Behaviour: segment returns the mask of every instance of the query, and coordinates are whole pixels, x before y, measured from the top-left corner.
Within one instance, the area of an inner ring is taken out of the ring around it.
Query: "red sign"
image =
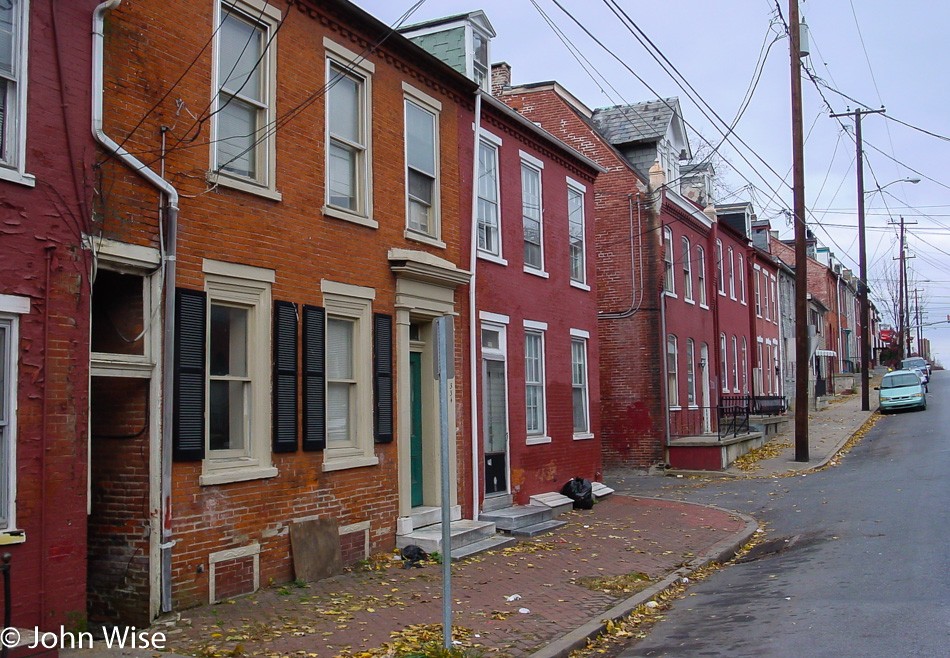
[[[894,337],[894,333],[892,329],[882,329],[880,332],[880,339],[885,342],[890,342]]]

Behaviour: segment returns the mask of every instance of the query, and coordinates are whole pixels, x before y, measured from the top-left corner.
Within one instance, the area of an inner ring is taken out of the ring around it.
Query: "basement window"
[[[103,376],[136,377],[149,377],[152,367],[148,347],[149,335],[147,328],[150,320],[147,278],[140,275],[123,273],[99,267],[93,285],[91,307],[91,330],[92,374]]]

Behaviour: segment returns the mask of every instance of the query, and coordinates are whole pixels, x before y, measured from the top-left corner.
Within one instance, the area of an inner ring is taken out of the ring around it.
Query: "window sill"
[[[323,472],[327,472],[379,465],[379,460],[377,456],[373,455],[372,457],[360,456],[332,458],[325,459],[322,468]]]
[[[378,222],[370,217],[357,214],[345,209],[325,205],[320,209],[324,216],[349,222],[374,229],[378,228]]]
[[[709,306],[707,304],[701,303],[700,302],[699,307],[702,309],[709,310]]]
[[[280,473],[276,467],[266,467],[254,466],[250,467],[220,468],[207,472],[201,474],[199,481],[200,486],[209,486],[240,482],[261,479],[266,479],[275,477]]]
[[[26,535],[24,530],[8,530],[0,532],[0,546],[4,546],[11,545],[26,543]]]
[[[404,232],[404,237],[409,240],[419,242],[442,249],[446,249],[446,243],[435,237],[407,228]]]
[[[281,193],[271,188],[246,180],[230,176],[225,173],[217,171],[209,171],[206,176],[206,180],[212,185],[229,188],[237,190],[258,196],[274,201],[281,201],[282,197]]]
[[[0,180],[23,185],[29,187],[35,187],[36,181],[35,176],[21,172],[16,169],[1,165],[0,166]]]
[[[524,266],[524,272],[532,275],[547,279],[550,276],[548,272],[528,266]]]
[[[587,440],[594,439],[595,435],[592,433],[586,432],[588,433],[578,433],[573,435],[573,439],[576,441],[581,440]]]
[[[688,304],[695,305],[696,303],[693,299],[689,298],[684,298],[684,302]]]
[[[552,442],[552,438],[548,436],[530,436],[526,438],[525,445],[534,445],[547,444]]]
[[[682,407],[678,405],[674,405],[669,407],[669,411],[681,411],[682,409]]]
[[[477,254],[478,259],[493,262],[504,266],[508,266],[508,261],[500,256],[497,256],[488,252],[478,251]]]
[[[588,292],[591,290],[590,286],[584,283],[572,280],[570,282],[571,287],[577,288]]]
[[[699,410],[700,408],[700,407],[696,405],[691,404],[688,406],[688,410]]]

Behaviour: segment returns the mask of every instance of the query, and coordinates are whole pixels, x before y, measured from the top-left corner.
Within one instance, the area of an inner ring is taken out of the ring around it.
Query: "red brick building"
[[[12,608],[12,623],[16,626],[49,630],[81,627],[85,616],[85,569],[89,299],[90,252],[83,250],[83,237],[88,231],[94,149],[89,129],[92,2],[47,3],[36,0],[16,0],[0,3],[0,290],[0,545],[0,552],[11,554]]]
[[[471,168],[460,160],[460,102],[473,103],[477,86],[348,2],[238,0],[149,2],[116,5],[105,15],[105,93],[96,237],[98,307],[111,329],[93,355],[92,425],[103,441],[93,446],[90,533],[90,611],[100,616],[142,623],[160,611],[219,600],[292,578],[291,534],[298,525],[319,520],[321,532],[338,535],[344,564],[394,546],[398,518],[410,518],[414,507],[440,505],[438,400],[432,365],[434,319],[456,314],[454,403],[450,406],[452,506],[471,509],[472,476],[464,466],[470,449],[468,367],[462,339],[468,329],[466,219],[460,172]]]

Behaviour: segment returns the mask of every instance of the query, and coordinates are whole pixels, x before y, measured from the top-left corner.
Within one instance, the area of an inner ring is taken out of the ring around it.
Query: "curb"
[[[670,573],[659,582],[627,599],[619,604],[592,619],[578,628],[555,640],[545,647],[531,654],[528,658],[566,658],[572,651],[586,647],[588,640],[603,634],[607,621],[615,621],[627,616],[637,608],[697,570],[713,562],[731,558],[759,531],[759,523],[752,517],[738,512],[710,505],[697,505],[697,506],[726,512],[745,520],[745,528],[733,535],[718,542],[683,566]]]

